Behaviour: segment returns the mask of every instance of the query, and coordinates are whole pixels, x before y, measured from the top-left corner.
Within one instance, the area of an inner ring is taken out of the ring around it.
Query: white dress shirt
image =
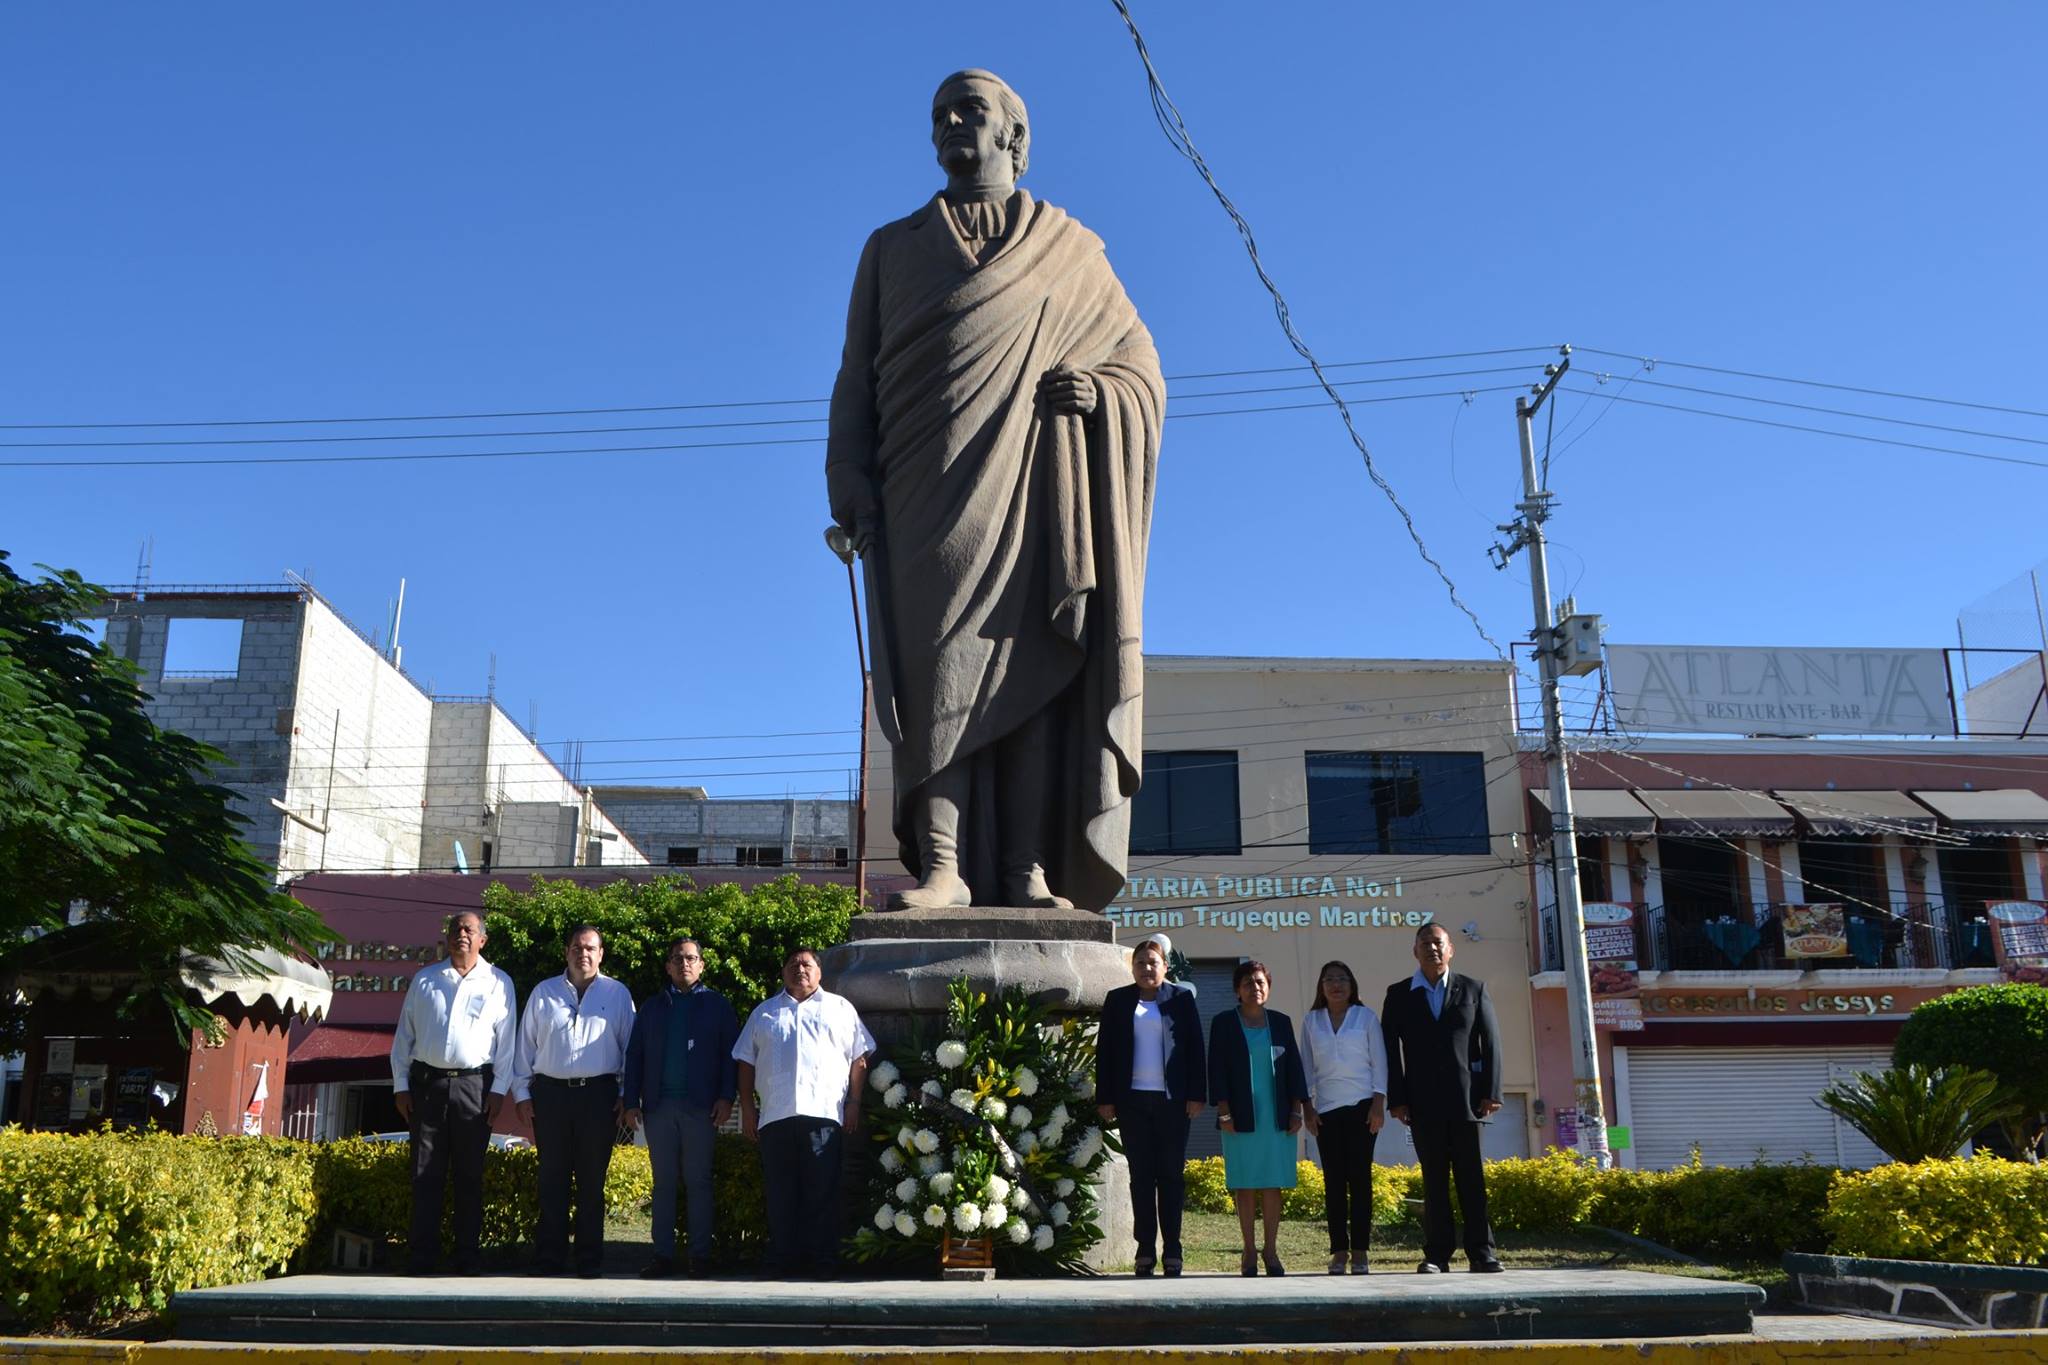
[[[401,1011],[392,1046],[391,1061],[395,1093],[408,1093],[410,1067],[415,1061],[436,1068],[464,1071],[488,1065],[494,1067],[491,1092],[503,1095],[511,1083],[515,1057],[516,994],[511,978],[479,957],[467,974],[459,974],[447,958],[414,974]]]
[[[1164,1071],[1166,1059],[1166,1027],[1163,1010],[1166,999],[1166,987],[1162,985],[1159,996],[1150,1002],[1140,998],[1135,1003],[1132,1025],[1133,1041],[1131,1090],[1164,1093],[1167,1089]]]
[[[761,1125],[799,1116],[842,1122],[852,1061],[875,1050],[876,1044],[850,1001],[819,988],[801,1002],[782,991],[756,1008],[743,1027],[732,1054],[737,1061],[753,1065],[760,1102],[758,1121]]]
[[[535,1075],[560,1079],[588,1079],[607,1075],[622,1078],[627,1050],[635,1020],[635,1007],[629,989],[616,979],[597,974],[580,996],[566,974],[542,982],[530,995],[519,1025],[511,1098],[516,1102],[529,1099]]]
[[[1309,1011],[1301,1033],[1301,1048],[1313,1104],[1320,1113],[1351,1105],[1385,1093],[1387,1069],[1384,1035],[1375,1012],[1362,1004],[1353,1004],[1346,1010],[1340,1027],[1333,1031],[1327,1009],[1320,1008]]]

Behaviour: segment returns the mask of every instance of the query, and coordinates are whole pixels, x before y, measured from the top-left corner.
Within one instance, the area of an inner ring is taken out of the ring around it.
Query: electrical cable
[[[1429,552],[1412,515],[1382,472],[1354,423],[1348,406],[1326,375],[1320,362],[1293,326],[1289,306],[1261,260],[1251,225],[1219,185],[1195,143],[1177,106],[1165,90],[1144,39],[1125,0],[1112,0],[1131,36],[1144,71],[1155,118],[1171,146],[1194,167],[1235,226],[1259,280],[1271,298],[1277,320],[1292,349],[1308,364],[1339,416],[1371,479],[1399,516],[1419,556],[1435,571],[1454,605],[1497,656],[1505,657],[1505,652],[1461,595],[1444,566]]]

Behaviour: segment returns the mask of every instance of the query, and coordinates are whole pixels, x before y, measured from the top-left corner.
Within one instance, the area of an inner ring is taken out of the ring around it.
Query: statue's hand
[[[1056,413],[1085,416],[1094,413],[1099,403],[1100,397],[1096,379],[1086,372],[1060,367],[1047,372],[1041,379],[1038,392],[1042,400]]]
[[[856,555],[865,556],[880,536],[879,517],[874,514],[857,515],[851,538],[852,549]]]

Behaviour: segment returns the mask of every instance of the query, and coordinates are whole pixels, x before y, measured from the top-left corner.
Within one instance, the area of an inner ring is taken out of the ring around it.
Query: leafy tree
[[[1909,1163],[1953,1158],[1976,1133],[2017,1116],[2020,1107],[2008,1096],[1997,1077],[1986,1071],[1963,1067],[1930,1069],[1915,1063],[1877,1073],[1858,1073],[1853,1081],[1831,1084],[1814,1102],[1840,1115],[1894,1161]]]
[[[496,882],[485,889],[487,958],[512,976],[523,995],[540,981],[563,971],[566,930],[582,921],[598,927],[606,944],[603,972],[622,980],[640,1000],[665,983],[664,952],[671,937],[697,938],[705,959],[704,983],[723,992],[742,1014],[779,989],[783,954],[799,945],[821,949],[843,941],[857,904],[849,887],[806,883],[790,875],[746,890],[731,882],[699,887],[688,876],[668,876],[639,884],[622,879],[600,887],[536,877],[526,892]]]
[[[90,918],[114,926],[116,950],[144,973],[143,992],[158,995],[183,1027],[207,1027],[211,1017],[186,1001],[175,974],[181,948],[232,961],[238,948],[266,946],[289,950],[333,938],[316,913],[274,890],[270,871],[240,839],[241,818],[230,807],[232,792],[207,780],[208,769],[224,760],[219,752],[150,721],[131,665],[97,646],[78,626],[104,609],[105,593],[67,570],[31,582],[16,573],[0,550],[0,976],[33,931],[61,928],[73,903],[84,902]],[[0,1003],[0,1050],[21,1032],[26,1014],[17,1006]]]
[[[1924,1002],[1907,1019],[1894,1046],[1895,1065],[1977,1067],[1995,1075],[2019,1111],[2001,1125],[2016,1150],[2033,1157],[2048,1108],[2048,987],[2030,984],[2004,984],[1969,988]]]

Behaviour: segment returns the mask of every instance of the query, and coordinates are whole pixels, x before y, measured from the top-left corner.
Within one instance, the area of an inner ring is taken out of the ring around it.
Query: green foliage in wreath
[[[1095,1045],[1093,1026],[1072,1018],[1055,1022],[1015,986],[995,998],[971,989],[964,978],[952,982],[942,1037],[916,1039],[869,1073],[882,1101],[873,1121],[874,1158],[866,1191],[863,1224],[850,1243],[851,1256],[861,1261],[918,1260],[935,1264],[944,1237],[988,1237],[999,1272],[1029,1274],[1078,1269],[1086,1252],[1101,1240],[1094,1177],[1113,1149],[1114,1139],[1095,1122],[1093,1078]]]

